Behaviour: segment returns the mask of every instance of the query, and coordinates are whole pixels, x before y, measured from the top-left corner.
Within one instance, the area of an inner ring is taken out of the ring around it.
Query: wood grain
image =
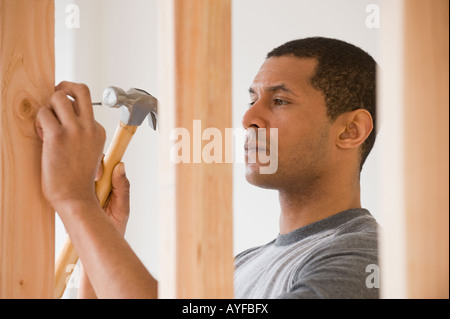
[[[161,163],[160,187],[161,191],[162,246],[161,267],[161,278],[159,282],[159,295],[163,298],[233,298],[232,209],[232,164],[218,163],[207,164],[202,160],[198,163],[194,163],[195,158],[200,158],[201,154],[195,153],[209,141],[195,141],[193,120],[201,120],[201,130],[211,127],[218,128],[224,139],[226,128],[232,128],[231,107],[231,0],[163,0],[161,4],[161,77],[163,87],[160,93]],[[173,164],[170,158],[170,151],[175,141],[169,142],[171,130],[178,127],[185,128],[190,132],[190,163]]]
[[[381,182],[380,187],[382,212],[380,235],[380,245],[381,297],[386,298],[449,298],[449,90],[449,6],[447,0],[383,1],[381,49],[382,53],[379,116],[384,139],[380,144]]]
[[[47,104],[54,89],[55,74],[54,55],[54,17],[55,13],[53,0],[0,0],[0,142],[0,298],[53,298],[54,276],[54,212],[45,200],[41,188],[41,143],[35,132],[34,121],[38,108]]]
[[[404,106],[404,129],[405,179],[406,247],[407,284],[408,298],[449,298],[449,2],[445,0],[416,0],[414,1],[404,1]]]

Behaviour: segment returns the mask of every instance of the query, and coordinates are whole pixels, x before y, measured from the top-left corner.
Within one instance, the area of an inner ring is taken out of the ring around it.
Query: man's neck
[[[279,190],[279,198],[281,210],[280,219],[280,234],[285,234],[314,222],[318,221],[348,209],[361,207],[360,198],[360,187],[359,182],[351,183],[328,183],[332,186],[321,188],[312,192],[308,190],[307,195],[296,189],[292,190]]]

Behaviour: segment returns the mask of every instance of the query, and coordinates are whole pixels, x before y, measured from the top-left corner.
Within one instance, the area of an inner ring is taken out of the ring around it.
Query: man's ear
[[[336,119],[336,123],[338,126],[338,132],[336,142],[336,146],[342,149],[347,149],[356,148],[360,146],[367,138],[373,129],[373,121],[370,112],[364,109],[358,109],[353,111],[345,113],[340,116]]]

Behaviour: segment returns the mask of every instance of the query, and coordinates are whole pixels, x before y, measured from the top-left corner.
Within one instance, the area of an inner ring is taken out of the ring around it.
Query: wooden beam
[[[41,143],[35,132],[34,119],[39,107],[47,104],[54,89],[54,17],[55,13],[53,0],[0,0],[0,140],[0,298],[53,298],[54,284],[54,212],[44,198],[41,188]]]
[[[161,219],[163,220],[159,293],[161,298],[232,298],[233,294],[232,208],[232,164],[225,164],[225,128],[232,128],[231,105],[231,0],[161,0],[160,4],[161,30],[160,38],[161,74],[162,89],[160,93],[161,165]],[[219,129],[221,138],[222,163],[207,163],[202,155],[203,146],[211,142],[207,139],[202,141],[202,131],[210,127]],[[181,140],[179,135],[176,141],[169,140],[175,128],[185,128],[189,133],[189,163],[175,164],[170,156],[174,143]]]
[[[406,238],[407,246],[406,251],[408,275],[407,281],[409,298],[449,298],[449,4],[448,0],[418,0],[404,2],[404,30],[405,34],[404,51],[404,90],[405,186]]]
[[[449,298],[449,292],[449,89],[449,2],[445,0],[403,0],[401,1],[386,1],[383,10],[389,18],[383,26],[389,34],[383,34],[382,43],[386,59],[382,65],[381,106],[383,129],[389,138],[388,142],[391,146],[382,146],[386,151],[383,157],[394,170],[386,172],[386,180],[383,186],[385,194],[383,199],[388,205],[384,210],[384,231],[381,238],[381,248],[382,296],[386,298]]]

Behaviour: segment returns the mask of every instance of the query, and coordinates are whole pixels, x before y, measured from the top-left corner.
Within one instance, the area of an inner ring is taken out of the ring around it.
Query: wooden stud
[[[449,298],[449,2],[445,0],[423,1],[404,1],[404,30],[405,34],[404,51],[404,93],[405,181],[406,249],[408,275],[407,280],[408,298]]]
[[[380,145],[385,151],[382,159],[385,168],[391,168],[391,171],[383,170],[385,181],[383,185],[383,229],[380,240],[381,252],[381,288],[383,298],[449,298],[449,292],[449,89],[449,3],[445,0],[412,0],[386,1],[382,10],[387,18],[382,26],[385,30],[382,39],[382,49],[387,50],[382,68],[381,85],[381,96],[382,129],[389,138],[384,145]]]
[[[231,0],[160,0],[161,33],[160,37],[161,77],[162,88],[159,95],[160,101],[161,158],[161,190],[162,248],[159,287],[159,295],[163,298],[233,298],[232,207],[232,164],[225,164],[225,128],[232,128],[231,105]],[[211,127],[219,129],[222,139],[222,163],[206,163],[202,157],[203,147],[211,141],[201,139],[203,130]],[[170,140],[175,128],[185,128],[189,133],[189,153],[190,163],[175,164],[170,156],[176,141]]]
[[[54,20],[55,12],[53,0],[0,0],[0,141],[0,298],[53,298],[54,282],[54,212],[44,198],[41,188],[41,143],[35,132],[34,121],[38,108],[47,104],[54,89],[55,74],[54,55]]]

